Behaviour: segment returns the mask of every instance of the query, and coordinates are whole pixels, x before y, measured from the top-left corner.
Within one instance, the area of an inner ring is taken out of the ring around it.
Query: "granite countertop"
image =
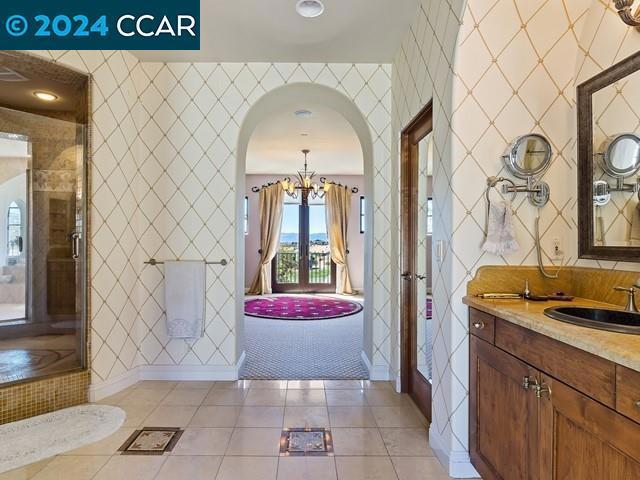
[[[463,303],[477,309],[580,349],[640,372],[640,335],[611,332],[573,325],[549,318],[543,313],[546,308],[557,306],[581,306],[619,309],[621,307],[576,297],[572,302],[549,301],[545,302],[533,302],[520,299],[514,300],[492,300],[468,296],[463,298]]]

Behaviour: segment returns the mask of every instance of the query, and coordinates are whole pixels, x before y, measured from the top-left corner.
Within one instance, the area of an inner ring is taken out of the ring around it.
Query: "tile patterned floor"
[[[449,479],[428,446],[426,423],[408,397],[395,393],[389,382],[349,381],[283,381],[253,380],[234,382],[171,382],[149,381],[142,382],[101,402],[119,406],[127,412],[126,424],[109,438],[65,454],[0,475],[0,480],[112,480],[117,477],[138,480],[420,480],[441,480]],[[335,457],[279,457],[279,440],[283,427],[329,427],[332,431]],[[183,427],[185,431],[171,452],[159,456],[119,455],[117,450],[133,432],[142,427]]]

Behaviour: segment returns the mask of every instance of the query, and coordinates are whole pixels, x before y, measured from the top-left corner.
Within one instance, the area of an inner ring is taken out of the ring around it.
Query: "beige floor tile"
[[[98,401],[94,402],[95,403],[107,405],[117,405],[127,396],[137,388],[134,386],[130,386],[125,389],[110,396],[104,398]]]
[[[250,388],[255,389],[274,389],[287,390],[287,380],[252,380],[251,383]]]
[[[236,427],[243,427],[248,428],[253,427],[257,428],[262,427],[282,428],[283,424],[284,412],[285,408],[281,406],[272,407],[268,406],[243,406],[241,410],[236,423]]]
[[[119,408],[123,409],[126,413],[126,417],[123,426],[126,427],[137,427],[142,426],[143,422],[150,414],[156,407],[155,405],[119,405]]]
[[[370,406],[407,406],[410,398],[404,394],[400,394],[390,390],[378,389],[369,389],[364,391],[367,402]]]
[[[360,406],[367,405],[364,393],[364,390],[357,390],[354,389],[350,390],[326,390],[326,394],[327,404],[330,406]]]
[[[234,388],[216,390],[214,385],[214,387],[208,394],[203,401],[203,405],[241,405],[244,403],[248,390],[242,389],[232,389]]]
[[[152,380],[143,380],[134,385],[136,388],[151,389],[159,389],[164,390],[168,389],[170,390],[176,387],[178,383],[177,381]]]
[[[277,467],[278,461],[278,457],[225,457],[222,462],[216,480],[276,480]]]
[[[287,428],[312,428],[314,427],[319,428],[323,427],[327,429],[330,425],[328,411],[326,406],[321,406],[317,407],[311,406],[288,406],[285,408],[284,427]]]
[[[110,480],[121,479],[150,480],[154,479],[167,457],[163,456],[120,455],[111,457],[94,478],[96,480]]]
[[[277,480],[337,480],[335,465],[334,457],[281,457],[279,460]]]
[[[338,474],[338,480],[398,480],[389,457],[336,457],[336,467]]]
[[[276,456],[279,454],[281,429],[271,428],[236,428],[233,433],[227,450],[226,455],[237,456]]]
[[[329,416],[331,427],[376,427],[377,425],[369,406],[328,406]]]
[[[324,385],[326,390],[344,390],[351,389],[360,390],[364,388],[363,386],[364,382],[360,380],[325,380]]]
[[[233,431],[231,428],[194,428],[188,427],[183,433],[171,453],[173,455],[207,455],[220,456],[224,455]]]
[[[122,427],[113,434],[104,439],[65,453],[62,455],[81,455],[98,456],[105,455],[109,456],[115,454],[125,441],[132,435],[136,428],[126,427]]]
[[[404,407],[370,407],[378,426],[383,427],[414,428],[424,427],[422,421],[415,411],[413,407],[408,406]]]
[[[184,427],[188,425],[195,413],[198,407],[194,406],[174,406],[162,405],[155,408],[147,418],[143,422],[145,427]]]
[[[167,388],[163,389],[159,388],[137,388],[132,390],[130,394],[126,395],[122,400],[118,402],[118,405],[157,405],[168,395],[172,388]]]
[[[418,428],[381,428],[380,432],[390,456],[433,456],[434,454],[428,444],[428,434],[426,429]]]
[[[181,406],[179,405],[197,406],[201,405],[209,390],[200,388],[202,389],[175,389],[169,393],[166,397],[164,397],[160,404],[163,405],[174,405]]]
[[[213,387],[216,382],[212,381],[179,381],[175,388],[176,390],[183,389],[205,389],[209,390]]]
[[[363,380],[363,388],[368,389],[382,390],[386,390],[395,392],[395,386],[394,382],[386,381],[377,381]]]
[[[252,389],[249,390],[245,400],[245,405],[250,406],[284,406],[287,392],[286,390],[265,389]]]
[[[214,479],[217,473],[223,457],[217,456],[170,456],[165,462],[155,480],[209,480]]]
[[[288,390],[286,398],[286,406],[322,406],[326,405],[326,399],[324,390]]]
[[[106,456],[59,456],[54,459],[32,478],[35,480],[88,480],[94,477],[99,470],[106,464],[110,457]]]
[[[52,460],[52,457],[35,463],[0,474],[0,480],[29,480],[36,474],[47,466]]]
[[[211,390],[237,389],[246,389],[250,388],[251,380],[239,380],[235,381],[216,381]]]
[[[332,428],[333,443],[335,455],[342,456],[346,455],[355,456],[383,456],[388,455],[387,449],[377,428]]]
[[[392,461],[398,476],[399,480],[450,480],[444,469],[436,458],[432,457],[392,457]]]
[[[199,407],[189,424],[190,427],[234,427],[242,407],[237,405],[235,406],[208,406],[204,405]]]
[[[324,380],[289,380],[287,384],[287,389],[324,389]]]

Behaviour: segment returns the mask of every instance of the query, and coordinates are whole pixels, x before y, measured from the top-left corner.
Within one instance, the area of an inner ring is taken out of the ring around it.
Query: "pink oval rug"
[[[251,299],[245,301],[245,314],[250,316],[275,319],[296,320],[314,320],[336,318],[347,316],[360,312],[363,308],[361,303],[329,297],[295,295],[297,296],[280,296]]]

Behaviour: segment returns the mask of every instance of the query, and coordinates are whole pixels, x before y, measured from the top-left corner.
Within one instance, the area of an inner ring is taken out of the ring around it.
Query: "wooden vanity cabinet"
[[[472,463],[485,480],[497,479],[504,480],[625,480],[640,479],[640,425],[620,412],[608,400],[615,397],[617,379],[610,372],[622,367],[582,351],[577,359],[572,357],[576,349],[545,336],[496,318],[489,322],[495,326],[495,344],[477,335],[473,326],[477,313],[471,308],[470,321],[470,455]],[[565,355],[560,355],[567,372],[588,365],[597,365],[602,371],[593,372],[599,383],[611,377],[610,383],[597,395],[598,399],[592,398],[593,379],[585,385],[579,375],[570,374],[562,381],[555,377],[564,375],[555,364],[552,377],[532,355],[526,361],[513,352],[506,350],[508,343],[500,341],[506,331],[512,336],[515,328],[520,338],[521,352],[526,352],[534,345],[556,353],[566,347]]]

